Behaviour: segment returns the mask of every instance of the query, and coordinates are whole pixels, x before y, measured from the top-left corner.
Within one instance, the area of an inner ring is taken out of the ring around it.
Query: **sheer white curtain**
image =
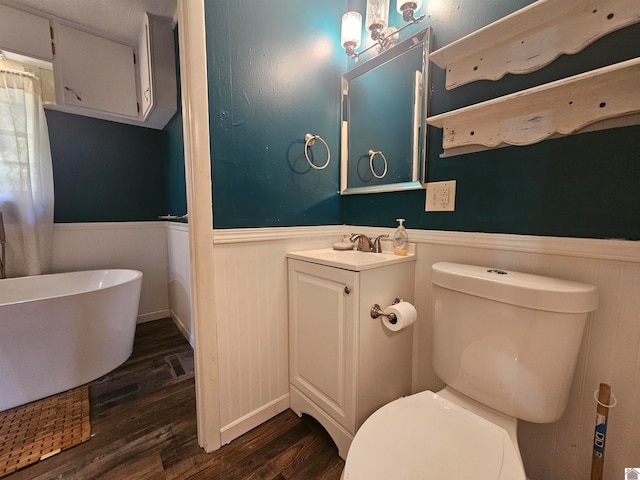
[[[6,275],[10,277],[47,273],[51,270],[54,195],[53,190],[53,175],[48,132],[41,98],[38,78],[29,73],[0,68],[0,209],[3,213],[6,237]]]

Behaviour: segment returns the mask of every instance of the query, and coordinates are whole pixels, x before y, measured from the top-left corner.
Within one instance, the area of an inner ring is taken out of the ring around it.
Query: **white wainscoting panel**
[[[437,390],[443,386],[433,371],[431,356],[431,293],[430,268],[434,262],[447,261],[491,266],[596,284],[599,288],[600,308],[589,317],[567,411],[561,420],[552,424],[539,425],[523,422],[519,430],[520,445],[528,475],[533,480],[581,480],[589,477],[596,405],[593,395],[600,382],[610,383],[619,405],[610,410],[604,480],[622,478],[624,467],[640,466],[640,282],[640,242],[542,237],[535,236],[408,230],[411,242],[417,242],[416,287],[416,305],[419,315],[414,332],[414,391]],[[310,227],[304,231],[294,229],[245,229],[214,233],[216,301],[219,341],[222,435],[225,443],[262,421],[266,412],[276,413],[285,407],[288,388],[287,294],[285,253],[289,251],[327,247],[344,233],[356,231],[374,235],[394,232],[392,228],[345,226],[340,228]]]
[[[54,225],[53,250],[53,272],[99,269],[120,268],[135,269],[143,273],[138,322],[149,321],[169,316],[168,276],[167,259],[167,240],[165,222],[106,222],[102,223],[59,223]]]
[[[172,318],[192,347],[194,346],[194,334],[191,299],[191,281],[189,249],[189,229],[188,224],[172,222],[166,222],[168,258],[168,276],[169,302]]]
[[[342,227],[316,227],[303,232],[295,229],[257,229],[252,239],[242,230],[214,232],[215,289],[214,299],[218,322],[218,354],[220,365],[220,407],[222,444],[225,444],[288,407],[289,382],[288,375],[288,334],[287,273],[286,252],[326,247],[341,238]],[[286,230],[291,232],[287,239]]]

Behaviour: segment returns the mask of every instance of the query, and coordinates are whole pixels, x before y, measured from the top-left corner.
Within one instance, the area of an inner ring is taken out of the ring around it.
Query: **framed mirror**
[[[387,50],[357,66],[342,76],[341,125],[341,170],[340,195],[422,189],[426,176],[426,160],[428,88],[428,61],[430,29],[425,28]]]

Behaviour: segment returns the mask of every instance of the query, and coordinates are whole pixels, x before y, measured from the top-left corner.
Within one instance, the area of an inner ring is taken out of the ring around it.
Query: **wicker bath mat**
[[[0,412],[0,478],[10,474],[24,467],[54,455],[61,451],[84,442],[90,438],[90,424],[88,386],[85,386],[5,411]]]

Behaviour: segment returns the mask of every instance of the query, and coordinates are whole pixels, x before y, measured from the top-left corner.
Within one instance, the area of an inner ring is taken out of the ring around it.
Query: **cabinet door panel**
[[[161,129],[166,125],[176,112],[177,104],[176,61],[174,34],[170,19],[146,14],[143,26],[141,30],[138,49],[139,55],[139,65],[141,116],[150,127]]]
[[[353,272],[329,268],[307,263],[290,260],[289,269],[290,293],[290,344],[291,348],[290,369],[290,381],[333,418],[349,430],[353,430],[355,406],[354,383],[354,322],[358,284],[357,275]],[[351,292],[346,293],[345,287]]]
[[[51,60],[53,57],[51,46],[50,29],[49,20],[41,17],[24,12],[2,5],[0,5],[0,49],[5,49],[18,54],[35,57],[40,59]]]
[[[59,101],[67,105],[72,105],[115,114],[134,117],[138,117],[135,74],[135,66],[133,60],[133,48],[62,25],[57,25],[55,32],[56,54],[54,64]]]
[[[144,21],[140,37],[138,58],[141,96],[140,95],[141,107],[141,114],[143,118],[146,118],[152,106],[153,90],[151,58],[152,58],[150,38],[149,23],[148,17],[146,16]]]

